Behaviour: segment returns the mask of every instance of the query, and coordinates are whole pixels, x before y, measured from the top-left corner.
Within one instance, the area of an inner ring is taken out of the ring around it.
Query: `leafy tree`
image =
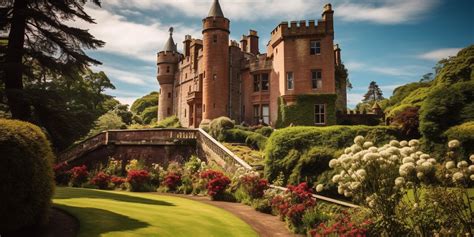
[[[133,113],[128,110],[128,105],[126,104],[120,104],[115,107],[114,111],[122,120],[126,125],[130,125],[132,122],[133,117]]]
[[[405,139],[416,139],[420,138],[419,125],[419,108],[417,107],[408,107],[403,111],[395,116],[393,120],[393,124],[398,125],[399,125],[401,134],[403,135]]]
[[[24,120],[30,120],[30,106],[24,90],[23,76],[34,77],[30,72],[34,70],[30,67],[35,66],[49,70],[56,74],[63,75],[73,74],[75,70],[82,70],[90,64],[100,64],[100,62],[86,55],[83,48],[92,49],[104,46],[104,42],[96,39],[86,30],[70,26],[66,23],[78,19],[90,23],[96,23],[84,10],[84,5],[88,0],[75,0],[63,1],[47,0],[39,1],[17,0],[6,0],[3,11],[0,28],[9,28],[8,44],[5,54],[5,62],[0,66],[4,73],[1,78],[4,82],[6,94],[12,117]],[[91,0],[95,4],[100,6],[100,0]]]
[[[369,86],[368,89],[367,93],[364,96],[363,102],[372,102],[379,101],[384,99],[382,90],[379,87],[375,81],[372,81]]]
[[[158,106],[150,106],[152,107],[148,107],[142,112],[141,116],[143,124],[152,124],[157,122],[157,120]]]
[[[94,126],[89,133],[90,136],[101,132],[106,130],[115,129],[121,129],[126,128],[125,124],[122,120],[121,117],[114,112],[110,111],[101,116],[94,122]]]
[[[140,98],[134,101],[130,109],[133,112],[137,114],[141,114],[146,108],[154,106],[157,106],[158,104],[159,93],[157,92],[151,92],[151,93]]]

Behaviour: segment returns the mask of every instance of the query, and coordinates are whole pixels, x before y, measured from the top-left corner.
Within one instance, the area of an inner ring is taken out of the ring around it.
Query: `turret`
[[[334,34],[333,23],[333,16],[334,12],[332,9],[332,5],[330,4],[326,4],[324,7],[323,13],[322,14],[322,18],[325,23],[326,27],[326,33]]]
[[[228,116],[229,86],[229,27],[230,21],[226,18],[225,18],[219,3],[218,0],[215,0],[209,12],[208,16],[203,21],[203,67],[204,71],[203,86],[203,117],[202,124],[207,124],[211,120],[220,116]]]
[[[180,59],[180,55],[177,51],[177,48],[172,36],[173,32],[172,26],[169,31],[170,35],[168,40],[165,44],[164,49],[157,54],[157,79],[160,85],[161,91],[160,91],[158,111],[158,121],[160,121],[167,117],[171,116],[173,112],[173,84],[175,79],[175,75],[178,71],[178,63]]]

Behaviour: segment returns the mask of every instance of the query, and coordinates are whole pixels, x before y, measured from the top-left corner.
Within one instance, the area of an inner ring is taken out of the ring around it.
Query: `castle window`
[[[313,40],[311,41],[310,42],[310,53],[311,55],[320,54],[321,49],[320,48],[320,41],[317,41]]]
[[[260,109],[259,105],[254,105],[253,108],[254,114],[253,112],[254,117],[253,115],[254,119],[254,123],[257,124],[260,122]]]
[[[188,116],[187,115],[187,111],[188,110],[184,109],[184,117]]]
[[[171,98],[171,94],[172,93],[168,92],[168,98]]]
[[[325,123],[325,109],[326,105],[324,104],[315,104],[314,109],[315,107],[315,124],[324,125]]]
[[[216,80],[217,76],[217,74],[213,74],[213,80]]]
[[[167,66],[166,72],[169,73],[170,71],[170,66]]]
[[[292,90],[294,87],[294,83],[293,72],[287,72],[287,84],[286,82],[287,86],[287,90]]]
[[[313,70],[311,73],[312,90],[313,89],[317,89],[322,87],[322,74],[321,70]]]
[[[269,123],[269,105],[262,105],[262,120],[264,124],[268,125]]]
[[[261,84],[262,82],[261,87],[262,91],[268,91],[269,87],[269,75],[267,73],[263,73],[261,76]]]
[[[258,74],[256,75],[254,75],[254,79],[253,84],[254,86],[253,91],[256,92],[260,91],[260,75]]]
[[[213,43],[217,43],[217,36],[215,33],[213,36]]]
[[[157,69],[157,73],[159,73],[160,69],[159,71],[160,67],[158,65]]]

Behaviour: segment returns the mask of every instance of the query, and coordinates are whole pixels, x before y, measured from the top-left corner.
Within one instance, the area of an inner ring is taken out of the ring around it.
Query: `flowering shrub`
[[[102,171],[98,173],[91,179],[90,183],[99,187],[99,189],[107,189],[109,184],[111,180],[111,176],[110,176]]]
[[[173,172],[169,172],[165,177],[163,183],[164,186],[170,191],[175,191],[180,184],[181,186],[181,174]]]
[[[121,173],[122,169],[122,161],[120,160],[116,160],[113,158],[109,158],[107,165],[104,170],[105,173],[109,175],[118,175]]]
[[[215,178],[209,181],[207,185],[208,195],[214,200],[220,200],[223,196],[224,192],[228,186],[231,182],[231,180],[226,176],[222,175],[222,176],[215,177]]]
[[[84,165],[80,166],[73,167],[70,171],[69,169],[68,174],[69,172],[71,178],[70,181],[70,186],[76,187],[80,187],[81,185],[87,181],[89,173],[88,174],[87,167]]]
[[[343,211],[340,215],[336,217],[334,223],[327,225],[325,223],[321,223],[318,227],[309,231],[310,235],[313,237],[333,236],[346,237],[363,237],[367,236],[367,232],[368,228],[372,223],[369,221],[365,221],[361,223],[357,223],[351,220],[351,215],[347,211]]]
[[[112,176],[111,178],[111,182],[113,183],[115,187],[119,187],[124,183],[126,182],[126,179],[121,177],[116,176]]]
[[[420,151],[420,145],[418,140],[400,141],[393,140],[388,144],[378,148],[374,146],[372,142],[366,140],[361,136],[357,136],[354,140],[354,145],[345,149],[344,154],[338,158],[330,161],[329,166],[337,172],[331,180],[338,185],[338,192],[348,197],[352,197],[362,205],[368,206],[378,217],[375,223],[378,229],[379,235],[398,236],[407,235],[411,232],[418,235],[424,229],[430,229],[428,221],[417,222],[416,216],[420,215],[419,211],[412,216],[405,216],[407,208],[398,213],[400,205],[411,205],[416,208],[420,206],[422,195],[421,188],[429,188],[430,184],[438,182],[436,178],[436,167],[440,165],[435,158]],[[449,160],[443,165],[447,170],[442,172],[447,180],[444,182],[467,186],[470,182],[470,175],[473,174],[474,166],[469,166],[466,161],[460,161],[456,164],[453,160]],[[413,200],[402,201],[409,191],[414,195]],[[459,142],[451,140],[449,147],[453,149],[459,146]]]
[[[272,199],[271,203],[272,207],[279,215],[282,220],[286,220],[289,226],[294,232],[299,233],[304,233],[304,229],[302,223],[302,218],[304,213],[306,209],[311,208],[315,206],[315,201],[312,197],[312,192],[310,187],[308,187],[307,183],[303,182],[296,186],[288,185],[288,188],[283,195],[277,195]]]
[[[62,162],[53,166],[54,176],[55,174],[55,180],[56,184],[61,185],[66,185],[69,183],[70,175],[67,171],[67,163],[63,162]]]
[[[128,173],[126,181],[130,184],[130,191],[148,191],[150,180],[150,176],[147,170],[129,170]]]
[[[201,178],[206,180],[209,181],[219,177],[221,177],[225,175],[222,172],[213,170],[206,170],[202,172],[201,171],[200,176]]]
[[[259,173],[255,172],[251,172],[240,177],[240,182],[242,187],[245,191],[250,197],[251,199],[255,199],[262,198],[265,190],[268,189],[268,181],[265,179],[261,179]]]
[[[125,168],[127,172],[131,170],[140,170],[144,169],[144,164],[136,159],[131,159],[133,160],[129,160],[127,166],[126,164],[126,168]]]

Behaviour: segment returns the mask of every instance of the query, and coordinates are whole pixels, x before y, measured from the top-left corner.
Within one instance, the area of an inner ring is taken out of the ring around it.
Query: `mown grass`
[[[232,214],[219,208],[183,198],[159,195],[148,193],[134,193],[88,189],[58,187],[53,201],[55,206],[65,210],[77,218],[80,223],[79,237],[110,236],[184,236],[224,236],[228,237],[237,236],[257,236],[256,232],[247,224]]]

